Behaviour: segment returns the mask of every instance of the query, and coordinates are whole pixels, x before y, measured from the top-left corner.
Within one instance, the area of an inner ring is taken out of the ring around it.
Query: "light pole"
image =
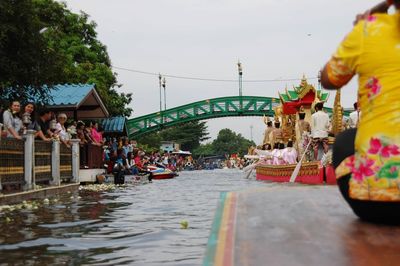
[[[238,72],[239,78],[238,76],[239,86],[239,94],[240,106],[240,110],[242,110],[243,103],[242,102],[242,76],[243,72],[242,69],[242,65],[240,61],[239,60],[237,64],[238,68]]]
[[[251,141],[253,141],[253,125],[250,125],[250,129]]]
[[[162,82],[162,86],[164,89],[164,112],[166,109],[166,80],[164,76]]]

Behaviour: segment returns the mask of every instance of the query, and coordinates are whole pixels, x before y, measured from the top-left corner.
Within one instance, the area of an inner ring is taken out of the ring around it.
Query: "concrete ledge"
[[[25,200],[43,199],[57,195],[60,195],[69,191],[74,192],[79,190],[79,183],[73,183],[75,184],[70,184],[50,187],[27,191],[4,195],[0,195],[0,205],[11,204],[15,204],[20,203]]]

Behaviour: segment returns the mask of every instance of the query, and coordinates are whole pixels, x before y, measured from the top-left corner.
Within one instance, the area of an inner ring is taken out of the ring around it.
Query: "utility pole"
[[[238,59],[237,67],[238,65],[238,73],[239,89],[239,93],[240,107],[241,112],[242,110],[243,105],[242,98],[242,73],[243,75],[242,65],[240,61]]]
[[[160,115],[162,111],[162,88],[161,90],[162,84],[162,77],[160,73],[159,72],[159,77],[158,75],[159,81],[159,103]]]
[[[163,77],[162,86],[164,89],[164,112],[166,109],[166,81],[165,77]]]

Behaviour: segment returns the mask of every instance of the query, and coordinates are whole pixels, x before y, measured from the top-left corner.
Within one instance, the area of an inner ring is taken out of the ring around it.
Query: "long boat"
[[[308,83],[304,76],[299,86],[295,87],[291,90],[285,89],[285,93],[279,93],[280,105],[274,106],[275,118],[279,118],[282,123],[283,138],[283,142],[287,142],[289,138],[292,139],[297,137],[294,129],[287,125],[289,120],[296,125],[297,115],[300,110],[305,114],[305,120],[311,125],[311,110],[316,102],[326,102],[328,98],[328,93],[322,91],[314,88],[314,86]],[[336,184],[336,178],[331,164],[325,167],[319,161],[312,161],[308,162],[303,162],[295,181],[306,184],[320,184],[324,183],[331,184]],[[275,165],[259,163],[256,167],[256,179],[277,182],[289,182],[291,176],[297,164]],[[343,118],[343,113],[340,101],[340,89],[336,94],[333,111],[332,120],[332,132],[335,134],[342,131],[343,126],[342,122]],[[334,137],[328,141],[330,145],[334,143]],[[248,159],[255,159],[250,157]]]
[[[289,182],[291,176],[297,164],[276,165],[260,164],[256,168],[256,179],[258,180],[278,182]],[[306,162],[302,163],[299,173],[296,178],[295,182],[307,184],[324,184],[324,168],[319,161],[313,161],[311,162]]]

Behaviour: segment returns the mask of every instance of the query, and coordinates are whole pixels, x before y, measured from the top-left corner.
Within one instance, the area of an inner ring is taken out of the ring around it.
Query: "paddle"
[[[303,159],[308,150],[310,143],[311,145],[312,140],[310,139],[308,144],[305,150],[296,166],[290,178],[290,181],[288,181],[292,183],[296,181],[295,180],[300,170],[302,162]]]

